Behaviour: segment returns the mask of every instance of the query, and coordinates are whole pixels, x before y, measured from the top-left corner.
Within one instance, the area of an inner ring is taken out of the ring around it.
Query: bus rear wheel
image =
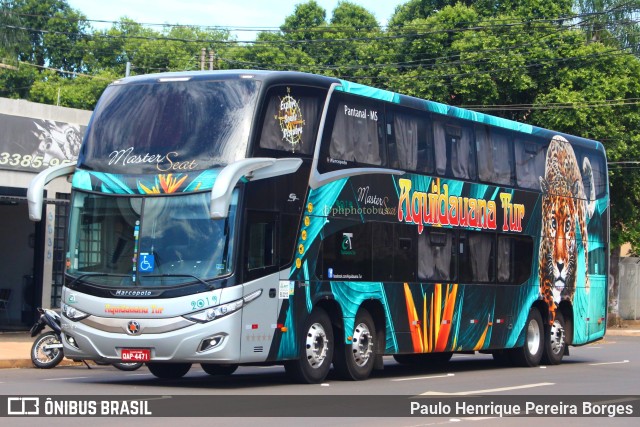
[[[363,380],[368,378],[374,366],[376,354],[375,350],[377,345],[376,336],[375,325],[371,316],[366,310],[362,310],[356,317],[351,343],[347,344],[342,339],[336,346],[336,353],[334,361],[334,366],[339,376],[344,379],[349,380]]]
[[[329,371],[332,361],[334,351],[333,332],[332,325],[329,317],[325,311],[320,308],[316,308],[309,316],[302,330],[306,332],[300,345],[300,350],[298,355],[298,359],[285,362],[284,366],[287,373],[294,381],[302,383],[312,384],[322,382],[326,377]]]
[[[539,310],[535,308],[531,308],[529,312],[525,326],[525,342],[523,347],[514,349],[511,353],[511,359],[515,366],[531,367],[539,366],[544,350],[544,330],[541,316]]]
[[[565,321],[561,312],[557,310],[554,322],[552,325],[545,325],[544,350],[542,358],[542,363],[549,365],[557,365],[561,363],[566,348],[565,335]]]
[[[148,362],[147,366],[150,372],[155,376],[159,378],[166,379],[175,379],[183,377],[189,371],[191,367],[191,363],[168,363]]]

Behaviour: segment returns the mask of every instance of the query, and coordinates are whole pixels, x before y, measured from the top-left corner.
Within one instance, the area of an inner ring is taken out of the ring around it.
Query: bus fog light
[[[74,337],[73,337],[69,335],[65,335],[66,340],[68,344],[77,349],[79,349],[79,347]]]
[[[224,336],[220,335],[215,335],[217,336],[214,336],[203,339],[199,347],[198,352],[201,352],[212,349],[219,346],[222,343]]]

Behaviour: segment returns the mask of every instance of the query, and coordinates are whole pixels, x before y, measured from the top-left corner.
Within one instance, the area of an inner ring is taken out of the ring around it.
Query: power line
[[[472,26],[450,28],[412,33],[406,29],[412,30],[416,28],[428,28],[426,27],[388,27],[401,33],[376,36],[347,37],[337,38],[318,38],[294,40],[290,39],[276,40],[242,40],[196,39],[189,39],[159,35],[163,40],[180,42],[193,43],[249,44],[258,45],[291,44],[289,45],[327,43],[342,43],[352,41],[361,41],[365,42],[411,38],[445,33],[449,34],[470,31],[484,31],[505,28],[513,28],[517,26],[526,26],[536,30],[535,23],[563,23],[570,18],[560,18],[513,22],[508,24],[498,24],[480,25],[476,24]],[[3,24],[2,26],[11,29],[46,34],[52,34],[70,36],[89,39],[100,38],[114,39],[157,40],[158,36],[120,35],[114,35],[103,33],[75,33]],[[324,32],[331,33],[331,27],[311,27],[309,28],[301,28],[286,34],[300,32],[306,33],[314,29]],[[638,23],[638,21],[623,20],[623,25],[630,25]],[[571,17],[571,19],[587,16],[592,16],[596,14],[584,14]],[[567,24],[571,27],[582,25],[578,24]],[[567,28],[560,26],[558,30]],[[355,27],[344,27],[346,28],[355,29]],[[547,26],[542,28],[552,29]]]
[[[83,17],[56,16],[57,19],[63,19],[73,22],[89,22],[115,24],[131,23],[135,25],[146,26],[156,26],[166,28],[192,28],[239,32],[245,31],[250,32],[262,31],[267,32],[282,32],[281,27],[267,26],[247,26],[201,25],[137,22],[128,18],[118,21],[94,19]],[[590,18],[622,12],[629,12],[640,10],[632,1],[603,11],[575,14],[553,18],[542,18],[527,20],[520,20],[513,18],[494,19],[494,22],[502,22],[502,24],[496,24],[492,27],[529,26],[540,23],[561,23],[577,19]],[[304,27],[286,31],[287,33],[308,32],[336,32],[349,31],[403,29],[407,30],[427,28],[433,25],[429,23],[421,24],[411,23],[407,25],[382,25],[356,26],[339,25]],[[2,12],[9,15],[40,18],[50,18],[46,15],[19,13],[11,10]],[[456,24],[470,26],[476,24],[472,21],[461,21]],[[451,29],[456,32],[459,29]]]

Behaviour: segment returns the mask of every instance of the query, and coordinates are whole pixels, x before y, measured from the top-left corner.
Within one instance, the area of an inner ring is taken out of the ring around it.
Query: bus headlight
[[[239,310],[245,305],[258,298],[263,291],[260,289],[249,294],[243,298],[224,304],[212,307],[193,313],[182,316],[188,319],[201,323],[209,322],[213,320],[233,313]]]
[[[73,321],[78,321],[83,319],[89,316],[90,315],[79,310],[74,307],[64,304],[63,303],[62,310],[62,311],[65,317]]]

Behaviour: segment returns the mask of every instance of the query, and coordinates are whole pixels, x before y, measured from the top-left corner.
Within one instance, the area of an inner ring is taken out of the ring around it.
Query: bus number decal
[[[210,296],[212,297],[207,296],[199,299],[190,301],[191,310],[198,310],[215,305],[216,305],[218,301],[218,297],[216,295]]]

